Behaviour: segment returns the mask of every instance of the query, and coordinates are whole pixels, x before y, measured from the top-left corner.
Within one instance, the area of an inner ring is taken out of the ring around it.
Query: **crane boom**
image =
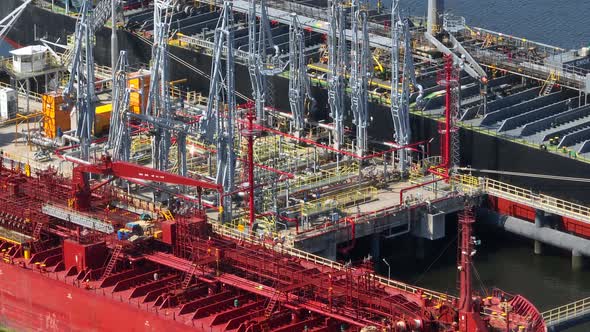
[[[135,179],[151,181],[176,185],[192,186],[201,189],[207,189],[220,192],[222,189],[220,185],[199,179],[194,179],[142,166],[127,162],[119,161],[113,161],[110,156],[103,156],[101,164],[84,164],[77,166],[73,169],[72,184],[72,192],[74,200],[74,207],[79,210],[86,210],[90,208],[91,190],[87,176],[87,174],[96,174],[128,179]]]

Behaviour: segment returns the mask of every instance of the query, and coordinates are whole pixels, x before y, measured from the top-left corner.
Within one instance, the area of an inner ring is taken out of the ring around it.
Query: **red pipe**
[[[248,169],[249,191],[249,205],[250,229],[252,229],[255,219],[255,213],[254,190],[254,151],[253,144],[254,142],[253,123],[255,116],[251,110],[247,115],[248,123],[247,143],[248,147]]]
[[[255,123],[254,127],[259,130],[268,132],[299,141],[305,143],[340,154],[344,155],[360,160],[366,160],[381,156],[388,153],[404,149],[413,148],[420,145],[429,142],[425,140],[413,143],[403,146],[392,148],[388,150],[380,152],[365,156],[358,155],[341,149],[337,149],[327,145],[320,144],[313,140],[308,139],[294,136],[295,135],[288,134],[275,129],[269,128]]]

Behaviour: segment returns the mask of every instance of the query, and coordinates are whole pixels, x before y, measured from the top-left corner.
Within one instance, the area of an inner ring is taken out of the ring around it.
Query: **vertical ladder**
[[[101,281],[102,281],[108,277],[111,273],[116,265],[117,259],[122,250],[122,245],[117,245],[114,249],[113,251],[110,259],[100,280]]]

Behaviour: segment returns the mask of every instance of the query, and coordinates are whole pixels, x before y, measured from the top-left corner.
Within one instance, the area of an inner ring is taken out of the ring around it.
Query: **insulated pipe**
[[[590,257],[590,241],[579,237],[546,227],[538,227],[533,223],[518,218],[501,215],[486,209],[478,209],[478,220],[486,221],[488,223],[500,227],[509,232],[554,246],[566,250],[578,253],[584,256]]]

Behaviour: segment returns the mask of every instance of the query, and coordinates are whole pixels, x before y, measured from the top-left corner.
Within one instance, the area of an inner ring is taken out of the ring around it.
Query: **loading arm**
[[[418,95],[416,101],[416,105],[420,108],[423,103],[424,90],[422,85],[418,83],[416,77],[415,72],[414,59],[411,52],[411,35],[409,27],[409,19],[405,18],[404,21],[404,52],[408,52],[405,55],[405,69],[405,75],[409,75],[412,83],[417,90],[418,88]]]
[[[456,63],[460,63],[462,62],[460,58],[431,34],[425,31],[424,35],[438,50],[446,55],[451,55]],[[477,80],[482,81],[483,84],[488,80],[483,71],[484,75],[483,77],[478,70],[474,69],[473,63],[463,63],[463,68],[469,75]],[[455,43],[455,48],[461,53],[461,49],[467,53],[461,46],[458,50]],[[466,56],[466,60],[473,59],[471,56]],[[458,43],[458,41],[454,40]]]
[[[21,5],[15,9],[0,21],[0,39],[4,37],[8,32],[16,21],[22,14],[27,6],[33,0],[27,0]]]

